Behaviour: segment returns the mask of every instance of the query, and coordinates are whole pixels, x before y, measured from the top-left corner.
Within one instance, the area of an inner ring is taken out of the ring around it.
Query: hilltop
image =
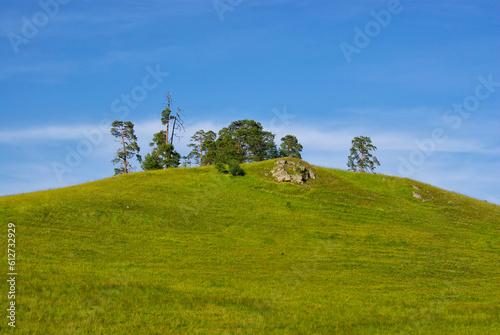
[[[293,183],[276,183],[271,174],[275,160],[241,165],[247,174],[242,178],[217,173],[214,167],[171,169],[127,174],[66,188],[0,198],[0,217],[6,232],[8,221],[16,224],[16,263],[18,275],[16,302],[16,331],[21,334],[177,334],[448,334],[500,334],[500,293],[498,286],[500,275],[500,207],[408,179],[312,167],[317,178],[300,185]],[[4,317],[0,329],[6,333],[8,327]],[[6,233],[0,247],[7,251]],[[1,308],[6,311],[8,302],[3,298]]]

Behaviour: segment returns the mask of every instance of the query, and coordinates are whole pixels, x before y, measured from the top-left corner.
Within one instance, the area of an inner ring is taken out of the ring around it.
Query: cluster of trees
[[[275,135],[268,131],[265,131],[260,123],[253,120],[249,120],[245,119],[232,122],[229,126],[222,129],[216,134],[212,131],[198,130],[191,138],[192,143],[188,145],[192,150],[186,157],[189,162],[193,160],[196,164],[203,165],[213,165],[218,163],[227,164],[231,162],[244,163],[267,160],[282,157],[294,157],[301,158],[301,152],[303,148],[294,135],[287,135],[281,139],[282,142],[279,150],[274,141]]]
[[[155,134],[154,134],[152,142],[148,145],[153,148],[151,153],[146,154],[141,166],[145,170],[153,170],[162,169],[179,166],[181,155],[174,149],[173,140],[176,136],[176,131],[182,130],[184,127],[181,115],[182,110],[178,106],[174,115],[171,109],[172,103],[172,98],[170,93],[167,93],[167,100],[166,107],[161,114],[161,122],[166,128]]]
[[[192,151],[184,158],[187,166],[193,162],[199,165],[213,165],[236,164],[267,160],[282,157],[293,157],[300,158],[303,147],[294,135],[287,135],[281,138],[281,144],[279,149],[274,141],[275,135],[268,131],[265,131],[259,122],[247,119],[235,121],[218,132],[199,130],[191,138],[191,142],[188,146]],[[182,111],[178,106],[175,113],[172,112],[172,99],[171,94],[167,93],[167,100],[165,109],[161,112],[161,122],[165,128],[154,134],[150,146],[154,148],[142,159],[134,130],[133,122],[127,121],[116,121],[112,123],[111,133],[120,144],[115,158],[111,161],[120,167],[115,169],[115,175],[132,172],[134,168],[129,162],[135,155],[143,170],[153,170],[177,167],[180,165],[181,156],[174,148],[173,141],[178,131],[184,129],[182,117]],[[374,172],[375,166],[380,164],[376,157],[370,153],[376,149],[369,137],[361,136],[353,139],[347,165],[351,171],[368,172]]]
[[[238,163],[259,161],[281,157],[294,157],[301,158],[300,152],[304,149],[295,136],[287,135],[281,138],[282,143],[278,149],[274,141],[275,135],[268,131],[265,131],[260,123],[253,120],[237,120],[218,132],[199,130],[191,138],[191,142],[188,146],[192,151],[184,158],[187,166],[193,162],[201,166],[206,165]],[[176,167],[180,165],[181,156],[175,149],[173,143],[176,132],[183,129],[182,111],[178,106],[175,115],[172,111],[172,101],[171,94],[167,92],[167,101],[166,106],[161,115],[161,121],[165,128],[154,135],[151,143],[152,151],[146,154],[143,160],[140,154],[140,148],[137,143],[133,123],[129,121],[116,121],[112,123],[111,133],[121,145],[117,151],[116,157],[111,161],[115,164],[119,164],[119,168],[115,168],[115,175],[132,172],[133,168],[129,160],[135,156],[141,165],[143,170],[155,170]]]
[[[178,136],[176,132],[183,129],[182,110],[178,106],[174,114],[172,110],[172,97],[169,91],[166,96],[166,105],[161,114],[161,121],[165,128],[154,134],[150,146],[153,147],[152,151],[146,154],[143,161],[140,153],[140,148],[137,143],[137,138],[134,133],[134,126],[132,122],[116,121],[112,122],[111,134],[117,138],[116,142],[121,142],[122,144],[117,151],[116,157],[112,160],[113,164],[117,164],[121,167],[115,169],[115,175],[132,172],[133,168],[130,164],[130,158],[135,156],[141,165],[143,170],[148,170],[161,169],[179,166],[181,156],[174,148],[173,139]]]

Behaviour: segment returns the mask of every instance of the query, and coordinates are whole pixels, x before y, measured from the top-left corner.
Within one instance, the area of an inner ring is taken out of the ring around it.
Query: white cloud
[[[0,131],[0,143],[6,144],[19,145],[26,142],[37,141],[59,141],[78,140],[84,138],[83,131],[96,128],[90,125],[81,126],[73,125],[67,126],[51,126],[36,128],[30,128],[4,131]]]
[[[8,163],[16,169],[2,168],[4,177],[7,181],[0,192],[4,194],[15,192],[70,185],[112,175],[112,166],[110,162],[116,150],[117,146],[109,132],[109,127],[99,130],[98,125],[81,125],[51,126],[45,127],[0,131],[0,144],[10,147],[19,146],[25,148],[32,146],[32,151],[44,157],[44,147],[48,143],[52,143],[53,154],[58,157],[49,157],[43,167],[33,170],[31,163],[24,164],[30,167],[23,167],[23,163]],[[468,134],[468,138],[449,138],[443,143],[437,146],[434,152],[428,156],[422,166],[416,167],[414,173],[409,177],[447,189],[498,203],[498,195],[491,190],[491,183],[496,177],[494,159],[500,150],[495,143],[486,144]],[[407,132],[384,132],[380,131],[369,134],[367,129],[360,128],[318,129],[295,120],[283,129],[273,130],[269,124],[263,124],[264,129],[273,131],[276,135],[276,141],[279,146],[281,137],[288,134],[294,134],[304,146],[303,158],[311,163],[316,165],[346,169],[347,158],[353,137],[366,134],[371,137],[378,150],[376,154],[382,164],[377,172],[398,175],[399,156],[407,157],[411,152],[418,149],[415,140],[420,138],[417,133]],[[55,180],[55,176],[50,167],[51,161],[57,159],[63,163],[67,153],[67,146],[77,150],[78,143],[89,140],[83,132],[92,132],[102,135],[102,139],[92,148],[92,152],[84,157],[84,161],[67,176],[64,184],[45,182],[49,180]],[[173,141],[177,151],[184,155],[189,151],[187,147],[193,134],[199,129],[218,131],[227,124],[218,124],[208,120],[188,123],[184,132],[178,132],[182,137]],[[149,145],[153,134],[165,128],[158,119],[135,122],[135,128],[142,155],[150,151]],[[483,159],[462,160],[464,154],[482,155]],[[41,185],[29,176],[36,176],[38,180],[45,180]],[[28,183],[34,183],[32,188],[27,187]],[[43,162],[36,162],[39,166]]]
[[[301,144],[314,150],[342,151],[349,150],[353,138],[357,136],[368,136],[372,139],[372,143],[377,147],[379,151],[386,150],[409,151],[418,150],[419,146],[431,142],[431,137],[417,132],[405,131],[387,131],[379,130],[375,131],[362,128],[342,128],[327,130],[311,126],[298,124],[298,121],[288,126],[283,130],[276,131],[276,142],[279,143],[280,138],[287,134],[292,134],[296,136]],[[453,138],[449,136],[440,143],[434,142],[433,151],[437,152],[498,154],[499,148],[487,148],[487,143],[482,142],[475,137]]]
[[[372,140],[373,144],[377,146],[379,151],[385,150],[408,151],[418,150],[425,145],[429,145],[430,138],[415,132],[392,132],[378,131],[374,132],[363,128],[343,128],[328,130],[294,122],[281,129],[273,129],[270,122],[263,124],[264,128],[276,134],[275,142],[279,145],[281,137],[290,134],[294,134],[305,148],[318,151],[345,151],[351,147],[351,140],[356,136],[369,136]],[[75,141],[86,139],[85,133],[98,131],[110,140],[109,129],[100,129],[98,125],[63,125],[0,131],[0,144],[20,145],[24,142],[41,141]],[[441,143],[434,143],[434,152],[467,153],[498,154],[500,150],[498,147],[491,147],[474,137],[454,138],[449,136]],[[182,137],[174,142],[183,145],[187,145],[191,136],[199,129],[218,131],[227,124],[218,124],[208,120],[186,124],[185,130],[178,133]],[[159,120],[144,120],[135,123],[135,130],[139,141],[149,143],[153,134],[164,128]]]

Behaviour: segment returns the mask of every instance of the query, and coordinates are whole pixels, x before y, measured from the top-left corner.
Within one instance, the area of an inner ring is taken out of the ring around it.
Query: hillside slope
[[[267,174],[273,166],[273,160],[245,165],[246,177],[234,177],[217,173],[213,167],[174,169],[125,175],[67,188],[0,198],[0,218],[6,232],[9,221],[16,225],[16,332],[20,334],[425,334],[500,334],[500,207],[410,180],[380,175],[360,174],[314,167],[319,178],[300,185],[274,182]],[[4,284],[1,308],[6,316],[8,286]],[[1,250],[7,250],[7,233],[0,241]],[[3,316],[0,332],[11,330]],[[413,197],[415,190],[422,195],[422,201]],[[7,254],[4,269],[7,274]]]

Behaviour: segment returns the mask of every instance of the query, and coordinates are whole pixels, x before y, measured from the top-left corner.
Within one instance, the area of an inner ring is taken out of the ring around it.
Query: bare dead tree
[[[185,130],[183,118],[182,120],[182,109],[178,107],[177,106],[176,114],[173,118],[173,125],[171,135],[170,143],[173,143],[173,139],[175,135],[178,138],[180,138],[180,136],[176,135],[175,134],[176,131],[183,131]]]
[[[162,112],[162,116],[161,121],[163,125],[166,125],[165,142],[168,146],[169,142],[169,134],[170,122],[174,117],[170,114],[172,114],[171,110],[172,102],[172,97],[170,92],[166,92],[166,98],[167,100],[165,109]]]

